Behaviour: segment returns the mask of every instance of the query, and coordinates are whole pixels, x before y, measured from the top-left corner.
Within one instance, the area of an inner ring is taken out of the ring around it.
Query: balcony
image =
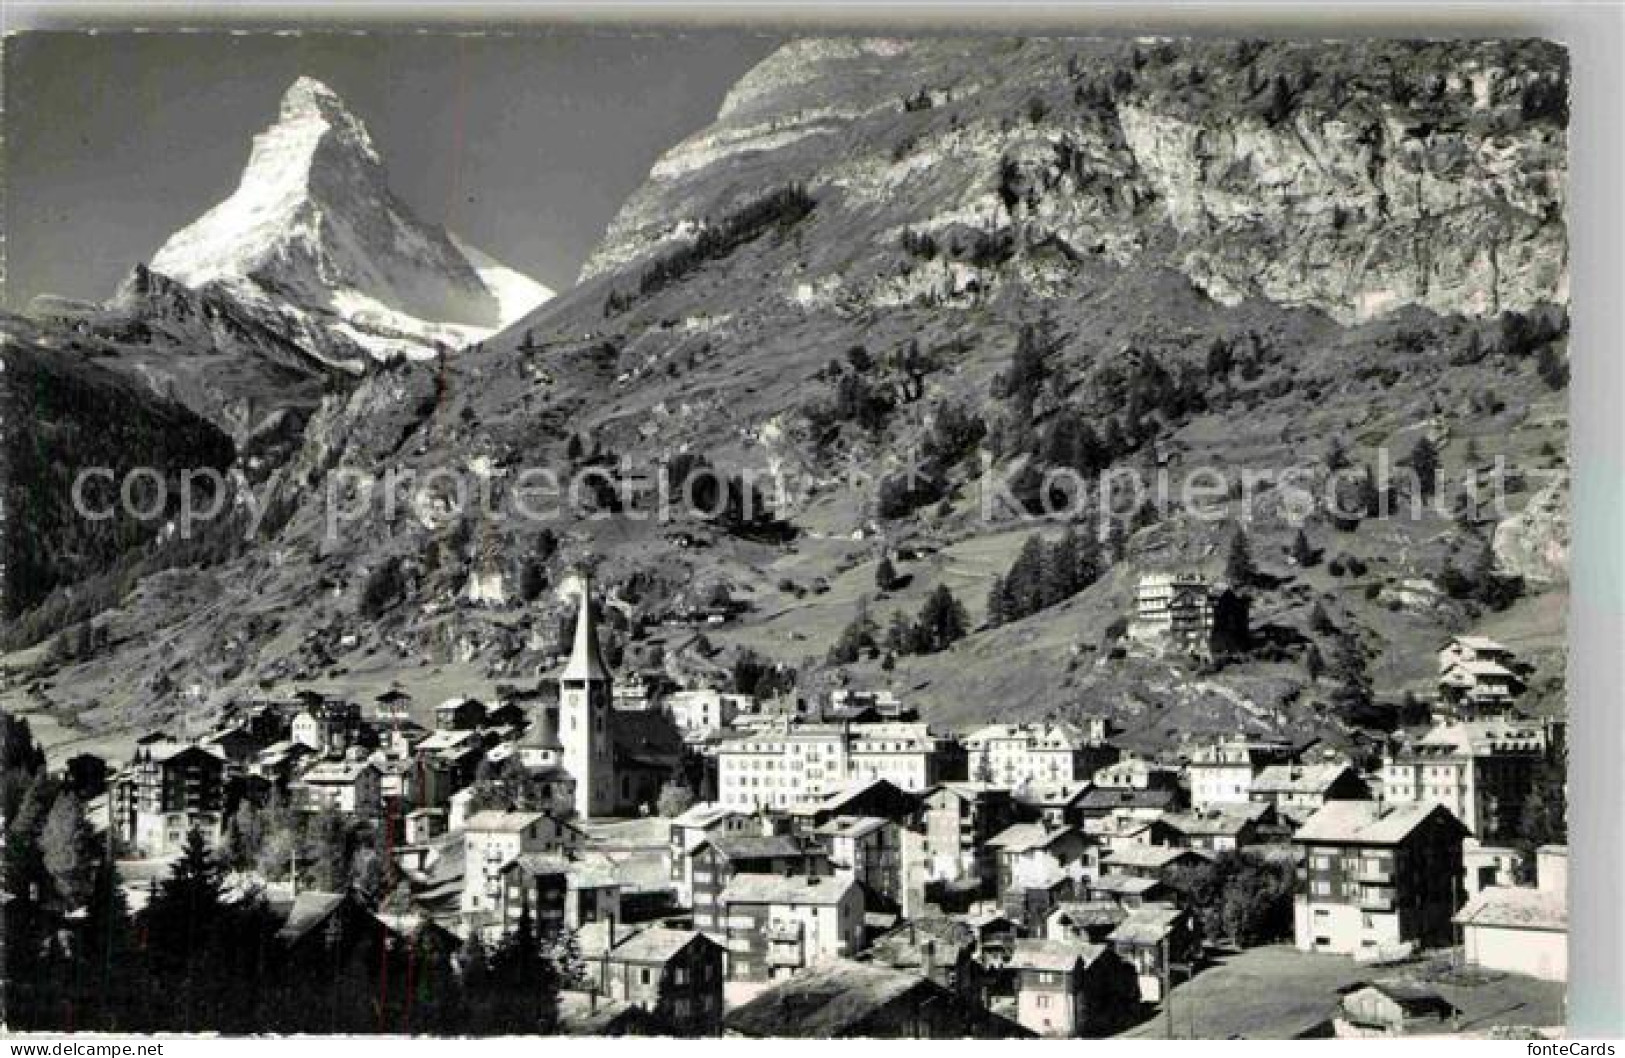
[[[1364,883],[1360,885],[1359,900],[1359,906],[1361,910],[1370,911],[1391,911],[1395,908],[1396,894],[1393,887]]]
[[[1384,863],[1369,861],[1362,861],[1357,870],[1355,876],[1359,882],[1382,885],[1390,885],[1393,880],[1393,873],[1391,867]]]
[[[766,930],[767,940],[772,944],[800,944],[803,934],[803,925],[799,922],[776,922],[769,925]]]

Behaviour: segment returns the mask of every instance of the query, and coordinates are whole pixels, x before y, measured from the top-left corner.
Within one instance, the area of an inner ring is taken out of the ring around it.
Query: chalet
[[[1271,805],[1279,815],[1301,821],[1333,801],[1364,800],[1370,796],[1369,786],[1350,765],[1340,762],[1278,765],[1266,768],[1254,779],[1251,801],[1256,804]]]
[[[1438,651],[1438,672],[1442,675],[1461,664],[1476,662],[1487,662],[1511,668],[1516,664],[1516,655],[1512,649],[1488,637],[1464,635],[1454,637]]]
[[[378,720],[394,724],[411,721],[411,705],[413,700],[410,694],[398,688],[390,688],[375,696],[373,714]]]
[[[902,893],[901,827],[893,821],[877,817],[839,816],[814,829],[812,836],[825,849],[835,875],[848,878],[894,902],[900,901]]]
[[[668,864],[670,881],[677,891],[679,901],[686,906],[692,906],[693,897],[690,853],[704,841],[714,836],[750,835],[757,832],[757,823],[750,815],[712,803],[694,804],[677,817],[671,820],[669,834]]]
[[[1087,882],[1086,887],[1090,901],[1114,901],[1124,908],[1132,910],[1150,903],[1166,902],[1174,898],[1174,890],[1162,880],[1120,873],[1109,872]]]
[[[557,1031],[560,1036],[577,1036],[611,1038],[630,1037],[651,1037],[672,1035],[672,1031],[641,1006],[600,996],[597,992],[572,990],[561,990],[558,1000]]]
[[[1045,871],[1031,873],[1004,891],[1001,896],[1003,913],[1029,935],[1042,933],[1046,919],[1057,905],[1076,899],[1081,893],[1081,883],[1072,875],[1058,868],[1052,868]]]
[[[799,828],[815,828],[837,818],[880,818],[904,825],[912,823],[919,815],[921,802],[919,796],[902,789],[888,779],[874,778],[843,786],[814,800],[793,806],[786,813]]]
[[[928,880],[951,882],[966,878],[981,894],[992,895],[996,888],[998,860],[997,852],[986,844],[993,836],[1005,830],[1016,821],[1017,809],[1009,790],[980,783],[955,783],[943,783],[925,794],[923,799],[925,876]]]
[[[1186,973],[1199,954],[1201,942],[1190,914],[1178,908],[1145,906],[1126,913],[1126,917],[1111,931],[1110,942],[1113,949],[1137,973],[1141,999],[1147,1002],[1160,1002],[1167,986],[1173,982],[1175,973]]]
[[[1175,788],[1124,788],[1097,785],[1086,793],[1077,808],[1086,820],[1098,819],[1115,814],[1123,814],[1149,821],[1181,807],[1181,793]]]
[[[963,1001],[980,1002],[984,985],[984,973],[978,958],[980,943],[977,930],[967,923],[954,918],[932,915],[912,920],[875,940],[862,957],[864,961],[916,973],[951,991]]]
[[[725,1015],[727,1033],[748,1038],[855,1039],[963,1038],[998,1039],[1029,1037],[1031,1033],[1015,1023],[991,1013],[979,1004],[963,1002],[950,990],[920,974],[888,966],[842,959],[818,966],[776,982]]]
[[[1092,785],[1086,781],[1024,784],[1012,793],[1023,821],[1042,822],[1052,827],[1081,826],[1083,821],[1082,802]]]
[[[463,829],[465,882],[460,910],[471,923],[476,919],[485,920],[501,911],[504,890],[501,871],[509,864],[523,855],[536,853],[547,854],[579,847],[582,833],[568,824],[539,812],[479,811],[469,816]]]
[[[730,980],[758,982],[781,979],[823,962],[856,955],[862,946],[864,933],[864,900],[860,886],[848,880],[829,876],[754,874],[736,874],[717,900],[722,909]]]
[[[527,909],[537,929],[544,935],[580,930],[588,925],[621,922],[624,917],[621,904],[622,888],[613,865],[601,857],[576,857],[568,854],[525,853],[504,864],[498,871],[498,899],[490,915],[480,921],[481,928],[495,937],[514,929]]]
[[[1133,877],[1167,881],[1171,872],[1203,866],[1210,861],[1210,857],[1201,851],[1190,848],[1128,844],[1116,847],[1103,855],[1101,865],[1103,871]]]
[[[1467,830],[1448,809],[1431,803],[1384,807],[1371,802],[1345,801],[1330,803],[1305,822],[1293,839],[1303,858],[1294,910],[1296,944],[1301,950],[1376,956],[1407,953],[1418,948],[1450,945],[1455,937],[1451,920],[1462,903],[1463,841]]]
[[[601,996],[641,1006],[678,1036],[714,1036],[720,1032],[723,1012],[724,956],[723,948],[704,933],[656,926],[637,930],[620,927],[612,918],[580,932],[579,943],[589,989]]]
[[[196,828],[212,843],[220,839],[224,806],[226,761],[219,755],[196,745],[158,742],[138,746],[131,762],[110,783],[109,806],[117,837],[144,857],[156,858],[169,855],[182,849],[189,830]]]
[[[304,812],[333,811],[354,817],[370,819],[377,817],[381,806],[381,774],[374,765],[365,761],[346,760],[342,761],[317,761],[289,785],[295,807]]]
[[[1236,850],[1258,842],[1266,830],[1275,823],[1275,808],[1266,802],[1243,806],[1227,806],[1223,809],[1166,815],[1160,820],[1169,836],[1166,843],[1211,854]]]
[[[381,950],[391,931],[353,892],[339,893],[304,890],[295,896],[275,936],[290,961],[309,970],[329,971],[342,956],[334,952],[335,944],[343,952],[360,951],[373,958]]]
[[[833,873],[827,853],[816,843],[788,835],[761,836],[744,834],[724,835],[708,837],[689,852],[692,901],[695,927],[714,935],[725,935],[725,910],[722,900],[722,893],[735,878],[746,875],[801,876],[823,876]]]
[[[1442,1033],[1450,1031],[1459,1011],[1432,987],[1414,982],[1395,979],[1356,984],[1345,990],[1333,1022],[1337,1038],[1370,1038]]]
[[[1075,944],[1099,944],[1109,942],[1112,931],[1131,914],[1115,900],[1072,900],[1059,903],[1051,911],[1044,925],[1043,938]]]
[[[1079,877],[1092,842],[1076,827],[1053,827],[1041,822],[1015,824],[987,841],[997,856],[996,892],[1001,895],[1015,888],[1022,888],[1040,881],[1048,882],[1057,872]]]
[[[434,726],[437,731],[475,732],[485,723],[487,710],[483,703],[475,699],[464,697],[455,697],[444,701],[434,707]]]
[[[1005,968],[1013,973],[1019,1024],[1043,1037],[1066,1038],[1108,1035],[1130,1021],[1138,1009],[1139,991],[1133,970],[1106,945],[1079,945],[1049,940],[1017,939]]]

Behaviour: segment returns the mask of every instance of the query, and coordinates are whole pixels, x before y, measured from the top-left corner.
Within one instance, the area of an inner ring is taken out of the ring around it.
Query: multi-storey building
[[[724,692],[714,689],[694,689],[673,692],[664,698],[661,706],[680,730],[687,734],[697,735],[730,727],[737,716],[750,710],[753,700],[747,695]]]
[[[643,1007],[678,1036],[719,1035],[723,1008],[724,950],[715,940],[699,932],[657,926],[630,930],[610,921],[602,928],[582,932],[581,951],[589,989],[597,995]]]
[[[344,759],[340,761],[320,761],[312,765],[290,785],[294,803],[302,812],[332,811],[365,819],[377,818],[381,805],[381,772],[371,762]]]
[[[729,980],[764,982],[790,976],[808,967],[856,954],[862,947],[864,932],[864,900],[860,886],[848,878],[825,875],[740,874],[733,878],[721,894]]]
[[[502,871],[510,863],[526,854],[557,852],[578,846],[583,835],[568,824],[539,812],[480,811],[469,816],[464,828],[464,885],[460,909],[470,924],[481,924],[484,919],[500,912],[502,901]]]
[[[1117,750],[1093,738],[1085,728],[1066,722],[987,725],[966,736],[964,740],[968,771],[972,780],[1012,787],[1024,783],[1050,783],[1089,778],[1098,769],[1116,760]]]
[[[1044,1037],[1062,1038],[1105,1035],[1131,1019],[1140,1002],[1139,986],[1134,970],[1107,946],[1038,939],[1017,939],[1005,968],[1013,974],[1019,1024]]]
[[[951,738],[933,733],[922,723],[797,723],[785,720],[745,737],[725,741],[717,750],[719,801],[726,806],[747,810],[762,808],[783,809],[826,795],[856,782],[885,779],[904,791],[923,791],[938,782],[954,778],[963,770],[957,745]]]
[[[759,833],[759,825],[754,818],[744,813],[714,804],[703,803],[692,806],[670,822],[668,858],[669,877],[677,892],[680,905],[692,907],[692,852],[703,842],[714,837],[744,836]]]
[[[921,792],[940,782],[964,779],[965,753],[955,738],[930,731],[928,724],[916,722],[883,722],[849,726],[847,774],[850,782],[885,778],[904,791]]]
[[[1251,798],[1253,803],[1273,806],[1276,812],[1293,820],[1305,819],[1332,801],[1366,799],[1371,794],[1368,785],[1350,765],[1334,762],[1313,764],[1276,765],[1265,769],[1254,779]]]
[[[975,782],[949,782],[927,792],[924,799],[923,877],[925,881],[951,882],[966,878],[976,883],[990,896],[996,883],[997,851],[989,846],[989,841],[1017,820],[1017,806],[1008,789]]]
[[[164,857],[182,849],[188,830],[196,828],[212,843],[220,838],[224,801],[225,761],[222,757],[196,745],[170,743],[139,745],[130,763],[110,784],[111,817],[121,840],[145,857]]]
[[[1299,891],[1294,902],[1296,946],[1306,951],[1377,956],[1454,943],[1452,917],[1463,903],[1463,841],[1467,830],[1448,808],[1431,802],[1389,807],[1366,801],[1341,801],[1328,804],[1305,822],[1293,839],[1301,854]]]
[[[718,935],[725,934],[726,914],[721,894],[736,877],[749,874],[811,877],[829,875],[832,870],[827,852],[817,843],[788,835],[759,836],[737,835],[716,835],[703,841],[690,852],[690,888],[696,928]]]
[[[1286,741],[1234,736],[1227,736],[1193,745],[1190,749],[1187,770],[1192,808],[1200,811],[1213,807],[1246,804],[1250,800],[1255,778],[1267,768],[1288,763],[1293,755],[1292,746]]]
[[[902,893],[902,871],[901,826],[894,821],[877,817],[837,817],[818,826],[812,833],[825,849],[836,876],[845,876],[894,901],[900,901]]]
[[[1480,840],[1493,840],[1512,833],[1519,822],[1547,746],[1546,732],[1540,721],[1506,718],[1442,722],[1417,741],[1397,748],[1385,765],[1382,774],[1384,800],[1394,804],[1435,803],[1445,805]]]

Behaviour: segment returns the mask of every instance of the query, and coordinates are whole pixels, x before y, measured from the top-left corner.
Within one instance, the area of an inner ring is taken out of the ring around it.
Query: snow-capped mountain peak
[[[298,77],[283,95],[275,121],[254,138],[249,160],[234,193],[167,241],[152,260],[151,269],[194,288],[217,282],[248,302],[298,316],[299,330],[322,326],[341,350],[347,344],[380,356],[429,354],[441,345],[457,346],[479,339],[533,308],[552,293],[483,255],[459,245],[442,227],[424,222],[390,189],[383,160],[364,124],[329,87],[312,77]]]

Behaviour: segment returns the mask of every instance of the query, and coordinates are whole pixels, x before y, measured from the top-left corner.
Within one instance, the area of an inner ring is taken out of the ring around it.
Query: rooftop
[[[1014,941],[1006,966],[1016,970],[1036,970],[1054,972],[1068,972],[1080,963],[1086,966],[1108,949],[1106,945],[1069,943],[1065,941],[1019,938]]]
[[[1373,801],[1335,801],[1327,804],[1307,819],[1294,837],[1296,844],[1321,843],[1337,843],[1379,845],[1395,845],[1404,841],[1419,827],[1437,813],[1442,813],[1462,834],[1467,831],[1448,809],[1435,803],[1418,803],[1384,807]]]
[[[1566,895],[1561,892],[1539,889],[1504,887],[1487,887],[1473,896],[1454,918],[1459,925],[1566,932],[1568,928],[1568,913]]]
[[[721,903],[813,905],[834,905],[840,903],[856,885],[854,881],[833,876],[773,875],[740,874],[735,876],[728,884],[721,895]]]

